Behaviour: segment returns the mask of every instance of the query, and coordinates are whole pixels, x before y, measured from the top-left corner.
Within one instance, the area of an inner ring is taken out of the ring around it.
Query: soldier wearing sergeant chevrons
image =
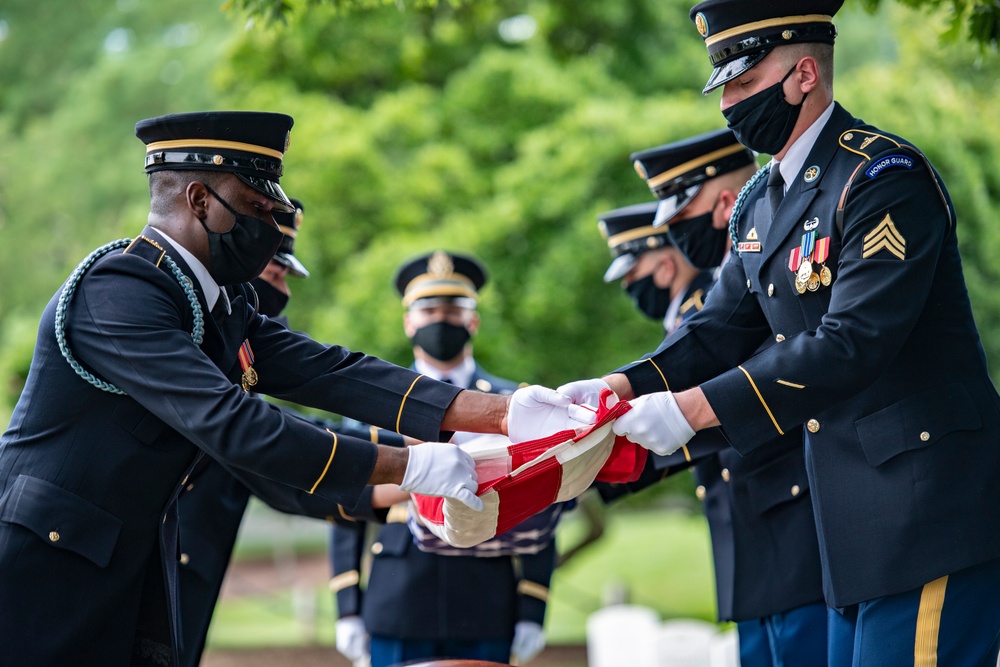
[[[691,466],[698,484],[695,495],[702,501],[711,536],[718,619],[738,623],[740,662],[743,667],[774,667],[782,665],[825,666],[827,636],[818,547],[800,434],[789,432],[746,456],[727,446],[717,428],[699,432],[683,449],[665,457],[652,453],[640,481],[627,485],[597,486],[605,500],[639,489]],[[739,143],[730,130],[718,130],[633,154],[634,167],[660,201],[621,209],[601,215],[602,227],[615,232],[611,239],[625,239],[634,254],[649,254],[648,247],[678,242],[704,270],[717,265],[728,256],[728,219],[741,187],[757,168],[753,154]],[[688,287],[675,326],[668,326],[666,334],[701,311],[712,286],[712,271],[703,270]],[[611,269],[622,264],[617,246]]]
[[[941,180],[922,153],[906,141],[862,122],[833,101],[833,20],[841,0],[775,1],[707,0],[690,13],[708,48],[714,69],[705,91],[724,86],[721,109],[742,144],[775,157],[741,192],[730,222],[737,253],[724,269],[703,310],[682,325],[657,351],[605,379],[622,398],[635,398],[632,410],[617,421],[615,430],[661,453],[675,450],[701,429],[720,425],[735,448],[746,456],[774,437],[801,429],[817,529],[829,623],[830,662],[834,665],[993,665],[1000,645],[1000,491],[995,479],[1000,469],[1000,398],[990,378],[962,274],[953,208]],[[575,400],[586,400],[601,381],[582,381],[575,389]],[[757,353],[768,338],[776,343]]]

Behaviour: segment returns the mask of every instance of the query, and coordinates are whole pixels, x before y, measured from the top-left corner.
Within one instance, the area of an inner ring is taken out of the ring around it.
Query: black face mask
[[[789,104],[785,99],[782,84],[796,70],[794,65],[781,81],[722,111],[728,126],[743,145],[759,153],[774,155],[783,149],[792,133],[807,94],[798,105]]]
[[[251,283],[258,297],[258,312],[268,317],[273,318],[281,314],[287,304],[290,296],[279,290],[265,280],[259,277],[252,280]]]
[[[261,273],[276,252],[283,237],[282,232],[275,226],[262,219],[239,213],[209,187],[205,185],[206,189],[229,211],[235,216],[235,223],[231,229],[223,233],[213,232],[201,221],[208,236],[211,266],[210,273],[219,285],[230,286],[250,281]]]
[[[428,355],[440,361],[451,361],[460,355],[466,343],[471,337],[470,332],[463,326],[456,325],[443,321],[438,321],[425,326],[417,330],[411,340],[413,344],[422,348]]]
[[[652,319],[661,320],[665,317],[671,301],[670,289],[661,289],[654,283],[652,274],[628,284],[625,289],[639,310]]]
[[[715,229],[712,225],[712,212],[710,212],[674,223],[669,226],[668,233],[671,242],[683,253],[693,266],[699,269],[707,269],[719,266],[724,258],[729,238],[729,228]]]

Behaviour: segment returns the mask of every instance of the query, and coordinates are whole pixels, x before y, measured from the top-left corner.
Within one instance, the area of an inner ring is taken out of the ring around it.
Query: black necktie
[[[441,382],[443,382],[447,384],[454,384],[454,382],[451,378],[445,377],[441,379]]]
[[[784,182],[779,168],[776,162],[771,168],[768,177],[766,192],[769,204],[772,219],[776,216],[776,212],[784,196]]]
[[[214,306],[211,311],[211,315],[220,329],[222,328],[223,322],[227,314],[227,312],[224,300],[226,296],[220,294]]]

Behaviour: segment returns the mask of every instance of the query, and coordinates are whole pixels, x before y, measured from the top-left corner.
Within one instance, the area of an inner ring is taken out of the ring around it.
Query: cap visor
[[[293,254],[280,252],[275,254],[273,260],[286,267],[292,275],[299,277],[306,278],[310,275],[308,271],[298,259]]]
[[[770,49],[763,49],[741,57],[736,58],[716,67],[710,76],[703,90],[703,94],[707,94],[716,88],[739,76],[759,63],[770,51]]]
[[[255,190],[275,201],[274,210],[284,213],[293,213],[296,209],[278,183],[268,179],[260,178],[237,172],[233,172],[237,177],[246,184]]]
[[[665,225],[695,197],[703,186],[699,184],[688,188],[677,194],[660,201],[656,211],[653,223],[653,227],[659,227]]]
[[[604,282],[609,283],[622,279],[638,262],[638,257],[630,253],[626,253],[615,258],[612,262],[604,275]]]

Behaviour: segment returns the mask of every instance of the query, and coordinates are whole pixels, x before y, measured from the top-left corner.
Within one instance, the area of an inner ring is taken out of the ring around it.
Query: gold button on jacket
[[[817,433],[820,429],[820,423],[815,419],[809,419],[806,425],[807,429],[812,433]]]

